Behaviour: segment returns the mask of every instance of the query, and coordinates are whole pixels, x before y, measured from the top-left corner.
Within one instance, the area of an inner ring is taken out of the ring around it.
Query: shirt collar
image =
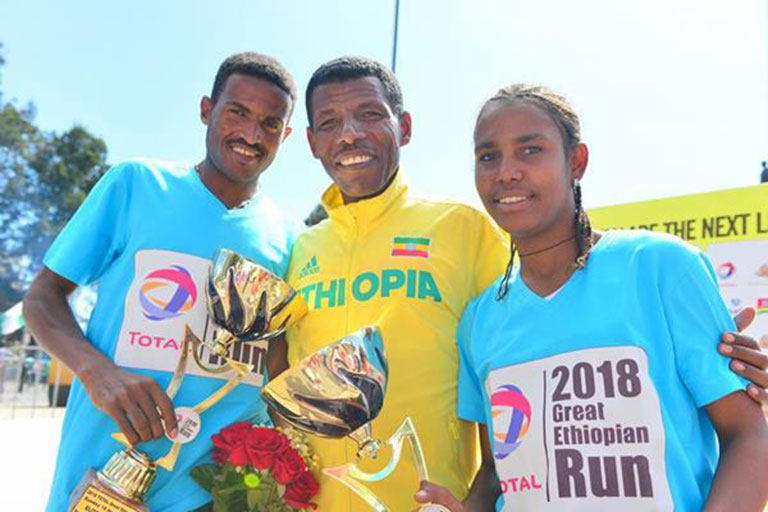
[[[399,168],[391,183],[382,193],[374,197],[349,204],[344,203],[339,187],[333,183],[322,195],[322,204],[328,213],[331,220],[336,223],[347,224],[353,224],[359,227],[367,226],[380,217],[394,205],[404,201],[408,187],[401,179],[401,173]]]

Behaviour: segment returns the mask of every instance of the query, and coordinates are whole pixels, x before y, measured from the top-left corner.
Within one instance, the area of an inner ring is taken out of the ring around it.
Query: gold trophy
[[[262,396],[269,407],[295,427],[318,436],[332,438],[351,437],[358,445],[357,457],[376,457],[383,443],[371,438],[371,421],[377,417],[384,403],[388,377],[388,366],[384,351],[381,334],[377,327],[367,327],[349,335],[315,352],[284,372],[262,389]],[[323,473],[351,489],[376,512],[388,512],[388,508],[363,482],[381,481],[391,474],[399,462],[404,441],[408,441],[413,451],[420,480],[429,480],[424,454],[416,431],[410,417],[406,417],[402,424],[386,442],[392,449],[392,458],[383,469],[375,473],[364,472],[354,463],[323,469]],[[422,512],[448,511],[444,506],[429,504],[420,508]],[[414,493],[418,485],[414,483]]]
[[[281,334],[307,312],[305,300],[282,280],[262,267],[227,249],[219,249],[216,254],[209,275],[207,291],[207,303],[210,317],[219,328],[213,340],[202,341],[186,324],[183,345],[171,380],[165,392],[172,400],[179,390],[191,351],[196,365],[207,374],[214,375],[232,371],[232,377],[213,394],[192,407],[177,407],[178,433],[168,454],[154,462],[133,447],[121,432],[112,435],[127,448],[114,454],[100,471],[89,470],[71,495],[69,510],[75,512],[128,512],[148,510],[142,499],[151,485],[158,466],[169,471],[173,470],[182,445],[193,440],[200,428],[200,414],[215,404],[239,384],[252,370],[252,366],[232,359],[229,354],[235,342],[253,343],[271,339]],[[220,367],[209,366],[200,359],[203,347],[226,362]]]

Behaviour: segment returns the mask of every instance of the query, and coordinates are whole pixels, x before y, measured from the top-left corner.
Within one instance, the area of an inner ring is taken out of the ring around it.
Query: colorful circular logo
[[[730,262],[726,262],[721,264],[718,268],[718,274],[720,278],[724,280],[730,278],[734,274],[735,270],[735,266]]]
[[[491,404],[494,432],[494,453],[496,459],[504,459],[519,446],[529,429],[531,417],[531,408],[528,401],[520,389],[513,385],[505,385],[499,387],[491,397]]]
[[[146,318],[157,321],[173,318],[181,315],[193,307],[197,298],[197,290],[189,271],[180,266],[173,265],[172,267],[154,271],[146,276],[139,292],[139,300]]]

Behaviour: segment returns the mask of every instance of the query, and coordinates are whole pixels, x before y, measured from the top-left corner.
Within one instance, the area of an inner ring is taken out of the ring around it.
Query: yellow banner
[[[716,242],[768,238],[768,183],[755,186],[661,199],[593,209],[588,212],[594,226],[599,229],[617,228],[634,229],[645,229],[670,233],[676,235],[705,250],[709,244]]]

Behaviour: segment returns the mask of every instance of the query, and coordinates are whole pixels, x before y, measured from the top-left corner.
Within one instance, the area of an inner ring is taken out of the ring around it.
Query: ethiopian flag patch
[[[757,305],[757,313],[760,314],[768,314],[768,298],[758,298]]]
[[[399,256],[412,257],[429,258],[429,252],[430,238],[415,237],[395,237],[393,240],[393,246],[391,252],[391,256]]]

